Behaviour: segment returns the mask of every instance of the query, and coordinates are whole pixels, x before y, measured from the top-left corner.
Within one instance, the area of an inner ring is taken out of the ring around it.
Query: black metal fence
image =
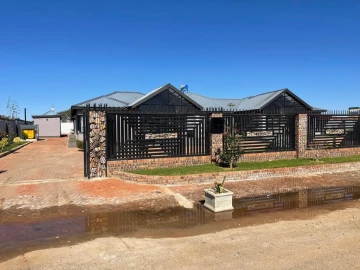
[[[343,113],[335,114],[326,114],[308,115],[308,132],[307,145],[309,149],[316,148],[336,148],[353,147],[360,146],[360,115],[352,113],[347,113]]]
[[[243,149],[244,153],[246,153],[280,151],[288,151],[295,150],[295,120],[296,114],[248,114],[224,113],[225,132],[237,133],[242,134],[242,140],[241,145]]]
[[[13,119],[1,118],[0,116],[0,133],[5,132],[9,134],[9,133],[13,133],[15,136],[19,136],[20,134],[20,125],[24,125],[26,122],[23,120],[17,119]],[[33,124],[33,122],[31,121],[27,121],[27,124]]]
[[[185,113],[154,112],[148,113],[133,111],[124,111],[117,108],[100,107],[93,110],[106,110],[106,152],[107,160],[122,160],[193,156],[210,155],[210,142],[211,134],[227,132],[242,134],[241,146],[245,153],[255,153],[285,151],[296,151],[296,137],[295,133],[297,112],[283,114],[236,112],[219,110],[223,117],[217,118],[211,118],[212,111]],[[344,113],[332,114],[308,112],[308,149],[315,145],[328,148],[360,146],[360,113]],[[85,149],[89,146],[89,137],[84,137]],[[88,127],[88,117],[84,117],[84,126]],[[89,154],[85,151],[86,160]],[[84,170],[89,171],[88,167]]]
[[[148,158],[171,157],[191,156],[210,155],[210,150],[209,118],[208,113],[177,114],[165,113],[143,113],[120,111],[112,111],[110,108],[107,112],[107,156],[109,160],[122,159],[143,159]]]

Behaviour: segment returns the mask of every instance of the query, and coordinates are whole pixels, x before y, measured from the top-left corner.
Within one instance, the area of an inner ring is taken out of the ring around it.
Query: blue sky
[[[215,0],[163,0],[155,1],[65,0],[59,1],[43,0],[29,1],[0,1],[0,114],[6,115],[7,98],[10,97],[18,103],[23,119],[23,108],[27,108],[28,116],[46,113],[53,105],[57,111],[67,109],[72,105],[94,97],[118,90],[146,92],[170,82],[177,87],[183,84],[189,84],[189,91],[212,97],[241,98],[287,87],[310,105],[330,109],[345,109],[351,106],[360,106],[360,1],[310,0],[287,1]]]

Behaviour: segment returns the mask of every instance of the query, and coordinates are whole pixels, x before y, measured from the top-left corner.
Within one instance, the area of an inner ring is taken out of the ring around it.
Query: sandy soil
[[[360,269],[359,251],[360,245],[360,200],[352,203],[350,207],[333,211],[323,211],[323,214],[306,219],[281,221],[259,225],[235,228],[214,233],[188,237],[156,239],[150,238],[100,238],[87,242],[71,246],[33,251],[4,262],[0,264],[0,269],[163,269],[296,269]]]

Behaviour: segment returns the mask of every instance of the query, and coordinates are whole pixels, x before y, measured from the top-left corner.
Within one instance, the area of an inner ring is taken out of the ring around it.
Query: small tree
[[[220,157],[220,163],[223,165],[232,169],[236,164],[243,152],[241,145],[242,137],[240,134],[236,133],[233,136],[230,132],[226,132],[224,133],[223,146],[223,150]]]
[[[20,113],[19,107],[16,101],[12,100],[9,96],[8,98],[7,105],[8,117],[11,119],[17,119]]]

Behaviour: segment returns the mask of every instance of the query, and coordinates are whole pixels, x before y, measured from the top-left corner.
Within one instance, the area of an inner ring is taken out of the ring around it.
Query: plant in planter
[[[214,186],[215,185],[213,189],[216,193],[223,193],[224,191],[224,187],[225,179],[226,177],[224,176],[222,183],[218,183],[217,181],[214,182]]]
[[[224,188],[225,178],[225,176],[222,182],[223,183],[214,182],[215,186],[213,188],[205,189],[205,201],[204,206],[214,212],[220,212],[224,211],[233,210],[232,201],[233,192],[230,191]]]

